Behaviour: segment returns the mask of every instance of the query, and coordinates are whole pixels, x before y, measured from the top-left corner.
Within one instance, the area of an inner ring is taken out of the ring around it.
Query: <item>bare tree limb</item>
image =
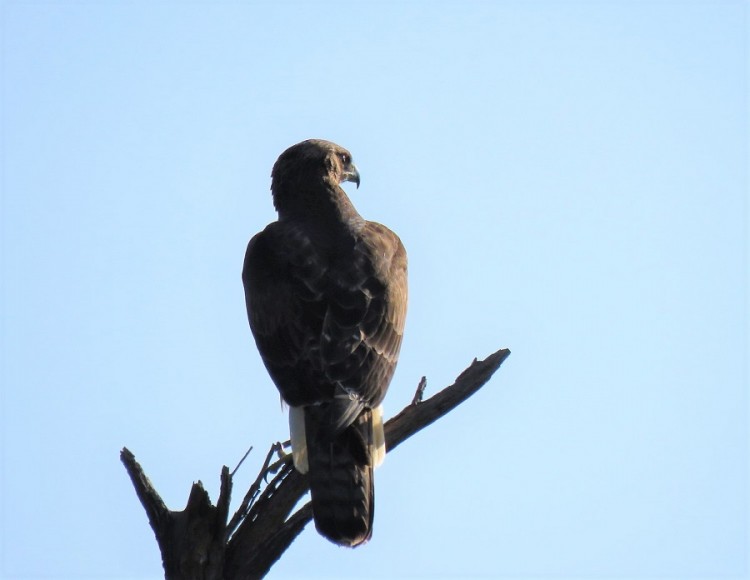
[[[406,439],[446,414],[475,393],[488,381],[510,354],[509,349],[501,349],[480,362],[475,358],[470,366],[459,375],[453,384],[421,403],[409,405],[385,424],[385,434],[387,451],[391,451]]]
[[[255,500],[260,492],[263,483],[269,472],[275,473],[277,469],[271,470],[271,461],[274,455],[278,453],[281,448],[281,444],[276,443],[271,446],[264,463],[255,481],[251,486],[244,498],[239,508],[232,518],[227,527],[227,536],[232,534],[247,515],[251,505]]]
[[[239,469],[253,449],[253,446],[250,446],[246,452],[240,460],[234,469],[231,471],[230,476],[233,477],[234,475]]]
[[[282,445],[277,443],[273,445],[256,480],[247,493],[240,507],[227,525],[227,519],[233,478],[226,466],[221,471],[221,491],[215,508],[211,503],[200,481],[193,485],[185,510],[177,512],[168,509],[129,450],[125,447],[120,454],[122,460],[148,517],[160,548],[167,579],[238,580],[248,578],[263,578],[312,518],[312,508],[309,502],[292,514],[294,508],[308,490],[307,477],[294,470],[290,455],[284,455],[272,463],[273,456],[282,454]],[[386,448],[390,452],[405,440],[446,414],[479,390],[494,374],[511,352],[502,348],[482,361],[474,360],[470,366],[458,376],[453,384],[422,402],[427,379],[422,378],[412,403],[385,424]]]
[[[416,405],[422,402],[423,398],[427,385],[427,381],[425,376],[423,376],[420,381],[416,390],[411,404]]]

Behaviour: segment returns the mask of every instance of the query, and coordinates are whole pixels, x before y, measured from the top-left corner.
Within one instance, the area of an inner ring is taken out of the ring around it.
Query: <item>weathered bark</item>
[[[170,511],[160,497],[129,450],[125,447],[121,453],[121,458],[130,476],[138,496],[145,509],[160,548],[166,578],[192,580],[223,578],[226,522],[232,485],[228,469],[224,467],[221,473],[221,490],[217,505],[213,506],[201,482],[193,484],[186,507],[181,511]]]
[[[160,548],[166,579],[234,580],[263,577],[312,518],[312,510],[309,502],[292,514],[294,507],[308,490],[307,479],[293,468],[290,455],[284,455],[280,444],[274,444],[258,477],[247,493],[239,509],[227,524],[227,519],[232,487],[232,477],[227,467],[222,468],[220,494],[216,506],[212,505],[200,481],[193,485],[186,507],[183,511],[170,511],[160,497],[129,450],[123,447],[121,458],[130,476],[140,501],[146,511]],[[449,386],[425,401],[421,400],[426,384],[422,378],[412,403],[385,424],[386,447],[389,452],[417,432],[449,412],[481,388],[511,353],[503,348],[481,361],[476,360]]]

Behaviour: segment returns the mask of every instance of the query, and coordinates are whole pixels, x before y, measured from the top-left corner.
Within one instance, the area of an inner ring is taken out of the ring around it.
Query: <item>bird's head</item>
[[[290,147],[281,154],[273,167],[271,188],[277,209],[280,201],[279,196],[297,196],[311,190],[326,186],[335,188],[345,181],[353,182],[359,187],[360,175],[352,160],[351,152],[333,142],[317,139],[308,139]]]

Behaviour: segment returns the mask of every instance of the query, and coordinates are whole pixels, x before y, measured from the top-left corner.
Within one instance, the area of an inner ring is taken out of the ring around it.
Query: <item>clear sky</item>
[[[330,138],[352,151],[363,185],[348,189],[359,212],[399,233],[410,257],[410,310],[400,364],[385,403],[388,417],[409,402],[422,374],[428,377],[428,395],[447,385],[474,359],[508,346],[513,353],[488,386],[458,409],[396,450],[377,473],[374,539],[354,551],[334,547],[308,527],[270,577],[371,578],[493,577],[524,578],[740,578],[748,576],[747,206],[747,3],[742,1],[522,2],[404,0],[400,2],[59,2],[2,2],[2,443],[0,485],[3,578],[162,578],[158,547],[118,456],[122,446],[130,447],[171,509],[183,508],[192,482],[201,479],[216,500],[221,465],[234,466],[250,444],[256,448],[235,479],[237,497],[253,480],[270,443],[287,438],[287,422],[247,327],[240,272],[247,239],[275,218],[269,190],[271,166],[282,149],[308,137]]]

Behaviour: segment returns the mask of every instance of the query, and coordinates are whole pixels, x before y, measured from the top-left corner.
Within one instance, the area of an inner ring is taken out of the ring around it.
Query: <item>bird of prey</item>
[[[271,190],[278,219],[252,238],[247,248],[242,275],[250,326],[265,366],[289,409],[292,450],[296,470],[309,475],[314,521],[319,532],[336,544],[354,547],[371,538],[374,507],[373,468],[382,461],[385,451],[381,405],[395,369],[402,340],[407,304],[407,257],[399,237],[385,226],[362,218],[340,185],[347,180],[359,186],[360,176],[349,151],[329,141],[310,139],[292,146],[282,153],[273,167]]]

